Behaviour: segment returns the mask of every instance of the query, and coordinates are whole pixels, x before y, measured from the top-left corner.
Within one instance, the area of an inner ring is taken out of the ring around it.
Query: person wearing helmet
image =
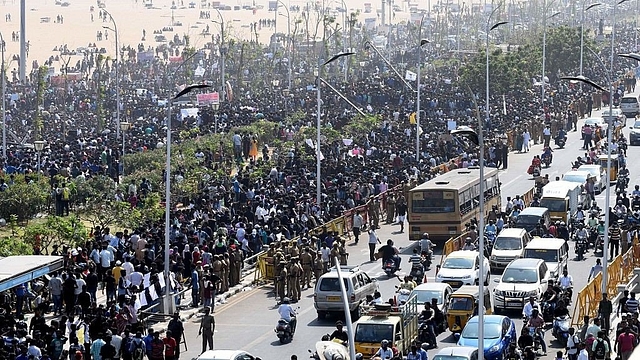
[[[426,252],[426,256],[431,257],[432,253],[432,251],[435,246],[428,236],[430,235],[426,232],[422,234],[422,237],[420,241],[420,253],[423,254]]]
[[[474,243],[473,242],[471,237],[467,237],[465,240],[465,244],[462,249],[463,250],[473,251],[476,250],[476,247]]]
[[[382,252],[382,261],[383,267],[385,262],[391,259],[394,261],[395,266],[397,270],[400,270],[400,266],[401,260],[398,249],[394,245],[393,241],[391,239],[387,239],[387,244],[381,247],[379,251]]]
[[[563,221],[561,221],[557,229],[557,233],[558,238],[561,238],[567,241],[568,241],[570,237],[568,228],[567,227],[565,222]]]
[[[389,341],[385,339],[381,341],[381,346],[378,350],[374,355],[373,357],[378,357],[384,360],[393,358],[393,352],[390,346],[389,345]]]
[[[278,309],[278,311],[280,318],[288,322],[290,326],[291,330],[292,337],[295,332],[297,321],[296,317],[297,315],[293,308],[290,304],[290,300],[288,297],[284,297],[282,303]]]

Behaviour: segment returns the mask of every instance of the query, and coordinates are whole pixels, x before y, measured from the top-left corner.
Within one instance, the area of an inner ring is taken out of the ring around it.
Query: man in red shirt
[[[165,348],[165,360],[177,360],[175,356],[176,348],[178,346],[175,339],[173,338],[172,331],[168,330],[164,339],[163,340]]]
[[[628,360],[634,349],[634,345],[636,337],[634,334],[630,333],[630,327],[628,326],[624,328],[624,332],[619,335],[617,341],[617,351],[620,355],[622,360]]]

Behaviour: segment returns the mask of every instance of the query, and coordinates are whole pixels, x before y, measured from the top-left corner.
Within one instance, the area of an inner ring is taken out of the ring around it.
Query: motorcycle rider
[[[554,311],[557,303],[558,297],[558,295],[553,286],[553,280],[549,280],[549,282],[548,286],[546,290],[542,295],[542,301],[547,303],[549,306],[549,310],[552,315]],[[541,310],[544,312],[544,309]]]
[[[393,352],[391,348],[389,346],[389,341],[385,339],[381,341],[381,346],[378,350],[374,355],[373,357],[379,357],[379,358],[384,360],[393,358]]]
[[[534,196],[534,197],[530,205],[530,207],[540,207],[541,204],[539,199],[538,196]]]
[[[465,244],[462,249],[463,250],[473,251],[476,250],[476,247],[471,238],[472,237],[467,237],[465,240]]]
[[[558,132],[556,138],[556,143],[557,143],[559,139],[563,139],[565,142],[566,144],[566,134],[565,130],[561,128]]]
[[[418,250],[419,249],[415,248],[413,249],[413,253],[409,260],[410,265],[411,263],[411,273],[415,272],[414,271],[414,270],[419,271],[421,275],[422,274],[424,273],[424,268],[422,264],[422,257],[418,254]]]
[[[524,349],[528,347],[533,347],[534,345],[534,340],[528,328],[525,325],[522,330],[517,342],[520,349]]]
[[[405,289],[411,291],[418,285],[413,281],[413,277],[410,275],[404,277],[404,281],[401,283],[400,288],[401,289]]]
[[[640,207],[640,194],[635,194],[633,197],[631,204],[632,209],[639,209]],[[637,188],[637,185],[636,186]],[[635,190],[634,191],[635,193]]]
[[[523,317],[525,320],[531,318],[534,309],[539,311],[540,307],[538,303],[536,301],[534,296],[530,296],[529,301],[524,305],[522,313]]]
[[[615,214],[618,217],[615,219],[623,219],[627,212],[627,208],[624,205],[622,201],[623,200],[618,200],[616,205],[613,210]],[[612,219],[613,220],[612,222],[616,220]]]
[[[561,289],[567,294],[566,298],[570,299],[572,298],[573,280],[572,276],[568,274],[568,270],[566,268],[563,270],[563,274],[559,279],[559,284]]]
[[[425,301],[424,308],[419,317],[421,321],[423,321],[426,326],[428,331],[427,334],[428,338],[427,341],[432,349],[437,347],[437,339],[435,335],[435,311],[431,307],[431,303]]]
[[[588,231],[585,229],[585,225],[581,223],[578,225],[578,229],[575,234],[575,238],[578,239],[583,239],[587,240],[589,235]]]
[[[538,223],[537,225],[536,223],[536,227],[533,231],[532,229],[531,233],[530,233],[532,237],[542,237],[546,235],[546,231],[545,230],[542,226],[542,224]]]
[[[485,227],[485,234],[490,233],[497,234],[497,230],[498,230],[494,220],[489,220],[489,222]]]
[[[336,323],[336,329],[330,336],[330,340],[337,339],[342,340],[340,341],[347,342],[348,340],[348,336],[347,332],[343,330],[343,322],[339,320]]]
[[[433,310],[434,314],[433,319],[434,317],[434,325],[436,333],[439,334],[445,330],[446,328],[445,318],[444,314],[440,308],[438,306],[438,299],[436,298],[432,298],[431,301],[431,309]]]
[[[557,230],[557,237],[566,240],[564,241],[568,241],[570,237],[569,231],[564,221],[561,221],[559,226]]]
[[[550,148],[552,147],[546,146],[542,155],[542,160],[545,160],[547,157],[549,160],[549,164],[551,164],[553,157],[553,150]]]
[[[543,352],[542,356],[546,356],[547,349],[544,337],[544,330],[545,322],[537,309],[532,310],[532,315],[526,326],[535,328],[535,332],[539,339],[540,344]]]
[[[559,300],[553,313],[554,318],[556,318],[564,316],[569,316],[569,311],[566,305],[563,300]]]
[[[427,252],[426,256],[431,257],[432,255],[433,250],[435,246],[431,240],[430,241],[429,234],[426,232],[422,234],[422,238],[420,240],[420,252],[423,253]]]
[[[296,318],[297,314],[293,308],[290,304],[290,299],[287,297],[285,297],[282,302],[278,309],[278,311],[280,318],[288,322],[291,330],[291,337],[293,337],[296,328],[297,320]]]
[[[382,253],[382,261],[383,267],[385,262],[389,260],[393,260],[396,270],[400,270],[400,266],[401,260],[398,249],[395,247],[393,242],[391,239],[387,239],[387,244],[381,247],[380,250]]]
[[[576,212],[574,216],[576,221],[581,222],[583,222],[585,218],[585,213],[584,213],[582,205],[578,205],[577,211]]]

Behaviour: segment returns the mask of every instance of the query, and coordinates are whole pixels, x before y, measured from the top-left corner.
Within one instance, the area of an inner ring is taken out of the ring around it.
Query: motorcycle
[[[542,316],[545,322],[551,322],[553,318],[552,308],[550,303],[546,301],[542,301],[540,305],[540,307],[542,311]]]
[[[409,275],[412,276],[413,280],[417,283],[415,284],[421,284],[424,276],[424,265],[420,264],[419,264],[412,266],[412,267]]]
[[[594,254],[597,253],[601,253],[603,252],[604,234],[600,233],[597,238],[596,242],[594,245]]]
[[[549,155],[544,154],[541,156],[542,164],[544,164],[546,168],[549,168],[551,163],[552,163],[552,157],[549,153]]]
[[[291,328],[290,322],[283,319],[279,319],[276,326],[275,331],[279,340],[282,345],[291,341],[296,330]]]
[[[555,139],[555,143],[558,148],[563,149],[566,144],[567,137],[566,136],[562,137],[558,136]]]
[[[564,316],[554,318],[554,320],[552,333],[555,338],[562,344],[562,347],[566,347],[569,335],[570,321],[570,317],[566,315],[562,315]]]
[[[576,261],[581,261],[585,259],[584,255],[586,251],[588,246],[586,238],[583,236],[579,237],[578,237],[576,244],[576,248],[575,249],[577,257]]]
[[[308,350],[311,359],[320,360],[329,360],[338,359],[351,360],[350,356],[349,351],[346,346],[338,342],[332,341],[318,341],[315,345],[315,351]],[[362,360],[364,356],[360,353],[356,353],[354,360]]]
[[[526,172],[534,177],[539,177],[541,173],[541,167],[539,166],[530,165],[528,171]]]
[[[624,175],[619,175],[617,179],[616,186],[616,192],[625,192],[626,188],[628,187],[628,183],[629,181],[628,176]]]
[[[388,259],[383,262],[383,264],[382,268],[388,277],[393,277],[398,269],[397,268],[393,259]]]

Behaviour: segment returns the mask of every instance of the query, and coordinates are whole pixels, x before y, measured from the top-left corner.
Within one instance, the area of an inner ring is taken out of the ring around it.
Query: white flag
[[[195,76],[203,76],[205,72],[205,69],[199,65],[196,69],[194,73],[195,73]]]
[[[405,76],[405,80],[412,81],[416,81],[417,79],[417,74],[408,70],[406,70]]]

